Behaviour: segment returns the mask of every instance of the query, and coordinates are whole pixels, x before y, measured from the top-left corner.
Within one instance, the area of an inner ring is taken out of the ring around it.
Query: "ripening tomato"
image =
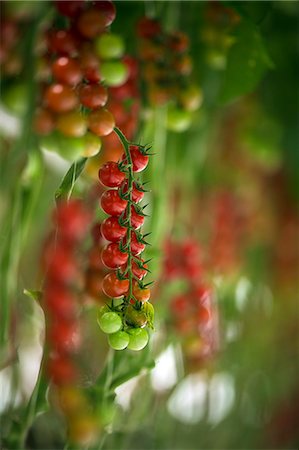
[[[132,305],[128,305],[125,315],[125,320],[128,325],[134,327],[142,328],[146,326],[147,322],[146,314],[142,311],[137,309]]]
[[[96,8],[92,7],[82,12],[78,18],[77,23],[77,28],[81,35],[85,38],[89,39],[93,39],[97,36],[104,31],[106,26],[103,14]]]
[[[101,138],[92,133],[88,132],[84,135],[84,139],[85,147],[82,156],[88,157],[89,158],[94,156],[98,154],[100,150],[102,145],[102,141]]]
[[[123,252],[119,249],[119,247],[118,243],[110,243],[102,250],[101,257],[103,264],[107,267],[113,269],[115,269],[126,263],[128,259],[128,254]]]
[[[138,203],[143,199],[144,195],[144,193],[141,186],[134,182],[133,184],[132,195],[132,199],[134,203]],[[124,194],[128,191],[128,180],[124,180],[120,188]]]
[[[79,64],[76,59],[65,56],[62,56],[56,59],[52,65],[52,71],[53,75],[57,82],[73,86],[77,85],[82,79],[82,72]]]
[[[72,18],[76,17],[84,8],[85,2],[84,0],[54,0],[55,5],[57,9],[61,14],[66,16]]]
[[[99,61],[95,54],[88,48],[83,48],[80,53],[79,58],[80,66],[83,73],[83,76],[88,82],[93,83],[98,83],[101,79],[101,75],[100,70]]]
[[[149,158],[146,154],[143,154],[139,146],[131,145],[130,145],[129,149],[133,165],[133,171],[136,172],[140,172],[144,170],[148,164]],[[124,153],[122,160],[126,161],[126,157]]]
[[[99,432],[100,424],[95,415],[88,411],[80,411],[81,413],[79,415],[77,410],[75,414],[69,424],[69,440],[74,443],[81,448],[94,447],[99,438]]]
[[[193,67],[193,63],[191,58],[190,55],[184,54],[177,58],[176,58],[173,64],[174,69],[180,74],[186,76],[190,75],[192,71]]]
[[[110,26],[113,21],[115,20],[116,14],[116,10],[113,2],[109,0],[95,0],[93,4],[94,4],[95,9],[96,8],[101,12],[102,16],[102,20],[105,26],[106,27]]]
[[[79,44],[78,45],[78,40],[72,31],[68,30],[51,30],[47,36],[47,40],[48,46],[50,53],[57,53],[60,55],[72,55],[77,53]]]
[[[92,132],[98,136],[106,136],[110,134],[113,130],[115,123],[113,115],[107,109],[102,108],[96,109],[91,112],[88,117],[88,122],[89,128]]]
[[[102,288],[105,295],[106,295],[111,298],[117,298],[121,297],[126,294],[129,288],[129,281],[130,280],[126,279],[121,280],[117,278],[117,276],[115,272],[110,272],[112,273],[107,274],[103,280]]]
[[[54,118],[51,112],[45,109],[38,109],[35,114],[34,118],[33,127],[35,132],[40,135],[47,135],[51,133],[54,129],[55,125]]]
[[[101,226],[101,230],[103,237],[109,241],[114,242],[118,242],[126,235],[127,229],[124,227],[120,225],[117,217],[112,216],[104,220]]]
[[[105,192],[104,192],[101,197],[101,206],[104,211],[108,214],[112,216],[119,216],[125,209],[127,205],[127,201],[120,198],[120,197],[117,190],[109,190]]]
[[[181,53],[187,51],[189,47],[189,40],[188,36],[184,33],[180,31],[176,31],[171,34],[169,41],[169,47],[175,52]]]
[[[101,183],[105,186],[110,187],[119,187],[125,178],[125,174],[119,170],[118,164],[112,161],[109,161],[106,163],[100,168],[99,173],[99,179]]]
[[[47,87],[45,94],[45,102],[49,109],[54,112],[58,113],[62,113],[70,111],[74,109],[78,106],[78,99],[74,90],[70,87],[66,85],[60,84],[54,84]]]
[[[143,252],[145,248],[145,244],[139,241],[137,238],[136,234],[132,231],[131,236],[131,251],[134,256],[136,256]]]
[[[77,380],[78,376],[76,369],[73,363],[63,355],[57,355],[50,357],[47,367],[47,371],[49,376],[53,381],[57,385],[67,385]]]
[[[136,280],[133,280],[133,294],[136,300],[137,300],[143,303],[148,301],[150,297],[150,289],[148,288],[141,288]]]
[[[78,111],[72,111],[65,113],[58,116],[56,124],[57,128],[60,132],[66,136],[75,137],[80,137],[85,135],[87,128],[87,122],[84,116]]]
[[[82,104],[88,108],[93,109],[104,107],[107,102],[108,98],[108,94],[107,90],[103,85],[95,84],[82,84],[79,89],[79,97]]]

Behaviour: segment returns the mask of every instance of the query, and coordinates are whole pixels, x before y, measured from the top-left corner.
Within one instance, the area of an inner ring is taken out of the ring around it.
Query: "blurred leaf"
[[[247,2],[241,1],[224,1],[224,4],[229,7],[236,11],[240,16],[253,22],[257,24],[261,22],[265,18],[269,11],[271,7],[270,2],[264,1],[266,2],[248,1]]]
[[[42,292],[37,290],[30,290],[24,289],[23,292],[26,296],[34,300],[35,301],[40,304],[42,297]]]
[[[55,199],[57,200],[64,196],[68,198],[70,197],[77,179],[78,179],[84,168],[87,160],[87,158],[82,158],[78,161],[75,161],[67,172],[63,178],[61,183],[58,189],[56,190],[55,195]]]
[[[226,103],[232,101],[238,97],[253,91],[261,79],[268,68],[272,68],[273,64],[268,54],[258,29],[248,21],[243,20],[234,32],[235,41],[228,54],[227,68],[224,77],[223,83],[220,92],[220,103]]]

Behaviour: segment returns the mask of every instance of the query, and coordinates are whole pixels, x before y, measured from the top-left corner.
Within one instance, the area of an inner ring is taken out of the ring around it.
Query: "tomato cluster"
[[[196,240],[190,239],[182,242],[178,242],[170,240],[166,243],[165,249],[164,272],[164,279],[169,283],[176,280],[180,280],[183,282],[182,292],[171,298],[170,305],[172,323],[176,332],[180,337],[182,341],[185,355],[190,366],[196,366],[206,359],[214,354],[217,348],[217,335],[218,331],[217,322],[217,312],[213,297],[213,292],[211,286],[204,281],[204,267],[202,263],[201,250]]]
[[[70,440],[79,444],[83,444],[94,441],[98,435],[99,421],[95,414],[91,412],[88,402],[83,393],[76,386],[81,373],[76,361],[77,354],[79,350],[81,337],[79,322],[79,310],[80,306],[79,293],[82,288],[79,282],[80,266],[77,251],[84,237],[90,221],[90,214],[80,200],[70,200],[69,202],[61,201],[54,212],[53,219],[56,230],[50,234],[43,250],[43,267],[45,275],[45,281],[42,304],[44,309],[47,322],[46,338],[48,347],[49,357],[47,364],[48,375],[56,387],[59,405],[67,420]]]
[[[121,37],[108,31],[109,27],[115,18],[115,8],[113,3],[109,0],[89,2],[81,1],[54,2],[59,13],[67,19],[68,27],[51,29],[47,33],[46,38],[47,50],[44,56],[48,69],[43,76],[42,96],[40,106],[35,115],[34,126],[36,133],[42,136],[41,141],[41,147],[51,151],[55,150],[67,159],[74,159],[80,156],[90,157],[98,153],[102,144],[101,139],[111,133],[115,125],[114,116],[107,106],[108,96],[108,87],[120,86],[127,80],[128,72],[126,64],[120,60],[124,52],[124,43]]]
[[[126,151],[119,162],[109,161],[102,166],[99,171],[99,179],[102,184],[110,189],[101,194],[101,206],[105,213],[109,215],[102,223],[101,230],[103,238],[109,242],[102,250],[101,256],[102,262],[107,268],[112,270],[103,279],[102,288],[105,295],[112,299],[111,304],[103,307],[99,313],[98,322],[101,329],[109,335],[108,340],[113,349],[120,350],[127,348],[134,350],[140,350],[146,346],[149,338],[145,326],[152,327],[153,313],[153,307],[148,301],[150,297],[150,290],[142,281],[148,271],[146,263],[140,255],[145,248],[146,244],[140,230],[144,222],[144,214],[142,209],[138,204],[144,196],[144,189],[141,183],[134,179],[134,174],[143,171],[148,163],[149,158],[146,147],[131,145],[126,141]]]
[[[202,90],[191,80],[192,68],[192,60],[189,54],[189,41],[188,37],[185,33],[178,31],[169,33],[164,30],[158,20],[145,17],[140,19],[137,25],[137,33],[140,38],[139,54],[142,62],[143,76],[147,90],[147,95],[149,103],[154,106],[169,103],[168,114],[168,128],[178,132],[187,130],[191,124],[192,116],[192,112],[198,109],[202,102]]]

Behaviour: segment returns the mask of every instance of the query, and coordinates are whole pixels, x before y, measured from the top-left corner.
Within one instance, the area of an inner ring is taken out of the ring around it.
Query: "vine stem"
[[[133,169],[133,165],[131,155],[129,149],[130,142],[126,138],[119,128],[115,127],[114,130],[121,142],[125,151],[127,162],[126,166],[128,171],[128,201],[126,209],[128,223],[126,236],[128,249],[128,262],[127,262],[129,282],[129,290],[127,298],[125,298],[125,306],[127,306],[129,302],[133,295],[133,281],[132,264],[131,241],[131,232],[132,228],[131,221],[131,208],[133,203],[132,196],[133,184],[134,180]]]

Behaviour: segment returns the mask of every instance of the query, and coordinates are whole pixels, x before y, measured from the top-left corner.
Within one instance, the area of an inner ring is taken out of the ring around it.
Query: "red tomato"
[[[123,252],[119,249],[119,247],[118,243],[110,243],[102,250],[101,257],[103,264],[107,267],[111,269],[115,269],[126,263],[128,259],[128,254]]]
[[[82,12],[78,18],[77,23],[77,28],[81,35],[85,38],[89,39],[93,39],[105,30],[106,25],[106,21],[104,15],[97,9],[93,7],[86,10]]]
[[[71,361],[64,355],[56,355],[51,357],[48,363],[47,367],[47,371],[50,377],[56,385],[60,385],[69,384],[75,381],[78,377],[75,367]]]
[[[119,280],[117,277],[115,272],[110,272],[112,273],[107,274],[104,279],[103,282],[102,287],[104,294],[108,296],[108,297],[115,298],[121,297],[126,294],[129,288],[129,280],[127,279],[123,280]]]
[[[76,299],[65,286],[58,284],[51,284],[45,289],[45,294],[44,301],[45,307],[50,313],[50,315],[60,318],[64,319],[69,318],[73,318],[76,313]]]
[[[102,16],[102,20],[106,27],[110,26],[113,21],[115,20],[116,14],[116,10],[114,5],[112,1],[108,0],[96,0],[94,3],[95,8],[96,8],[101,12]]]
[[[115,123],[113,115],[106,109],[103,108],[94,110],[90,113],[88,118],[89,128],[92,132],[98,136],[106,136],[110,134],[113,130]]]
[[[66,16],[72,18],[76,17],[83,9],[85,4],[85,0],[54,0],[55,5],[57,9],[61,14]]]
[[[138,240],[135,232],[133,230],[131,233],[131,251],[134,256],[136,256],[143,252],[145,248],[145,244],[144,244]],[[123,240],[124,246],[126,242],[126,235]]]
[[[138,146],[131,145],[129,148],[133,165],[133,171],[136,172],[140,172],[144,170],[147,165],[149,160],[148,156],[143,154]],[[126,160],[126,156],[124,154],[123,156],[123,160]]]
[[[61,113],[70,111],[74,109],[78,106],[78,99],[74,90],[72,90],[69,86],[61,84],[55,84],[48,86],[45,92],[45,102],[51,111],[58,113]]]
[[[72,281],[76,278],[78,274],[76,265],[74,261],[73,255],[64,246],[60,245],[52,249],[51,256],[47,269],[48,270],[47,275],[51,281],[59,282],[68,283]]]
[[[132,194],[132,198],[133,202],[138,203],[142,200],[144,196],[144,192],[143,191],[139,189],[138,184],[136,185],[135,181],[133,184]],[[120,188],[124,194],[125,193],[126,193],[128,189],[128,180],[124,180]]]
[[[145,220],[144,216],[137,214],[136,210],[135,209],[133,205],[131,208],[131,224],[134,229],[138,229],[144,224],[144,220]]]
[[[161,34],[161,26],[158,20],[154,19],[151,19],[147,17],[143,17],[138,21],[137,28],[137,33],[140,37],[147,38],[151,38]]]
[[[127,205],[127,201],[121,199],[119,195],[117,190],[109,190],[105,192],[104,192],[101,197],[101,206],[104,211],[105,212],[110,215],[115,216],[119,216],[125,209]]]
[[[78,49],[78,40],[73,33],[69,30],[51,30],[47,36],[47,40],[50,53],[57,53],[61,55],[72,55],[77,53]]]
[[[83,73],[85,79],[91,83],[97,83],[101,80],[101,76],[99,66],[99,61],[95,54],[88,48],[83,48],[80,53],[79,58],[80,66]]]
[[[54,223],[59,227],[59,232],[66,238],[70,240],[76,240],[80,239],[85,235],[90,219],[90,215],[80,200],[71,200],[68,202],[63,202],[59,203],[57,207],[54,211],[53,218]]]
[[[127,229],[119,224],[118,219],[117,217],[107,217],[102,224],[101,229],[103,237],[109,241],[114,242],[118,242],[126,235]]]
[[[79,97],[82,104],[88,108],[93,109],[99,108],[104,106],[108,99],[108,94],[107,90],[104,86],[97,84],[85,84],[80,87],[79,92]]]
[[[72,86],[79,84],[82,79],[82,74],[79,63],[76,59],[65,56],[60,56],[52,65],[52,72],[54,77],[58,82],[67,84]]]
[[[137,281],[133,280],[133,294],[136,300],[137,300],[144,303],[148,301],[150,297],[150,289],[148,288],[141,288],[138,283]]]
[[[51,347],[60,353],[65,352],[72,352],[77,349],[80,343],[80,336],[78,326],[76,322],[63,320],[52,322],[49,330],[48,337]]]
[[[118,164],[116,162],[110,161],[109,161],[102,166],[99,171],[99,179],[101,183],[105,186],[110,187],[118,187],[123,182],[125,178],[125,174],[119,170]]]

